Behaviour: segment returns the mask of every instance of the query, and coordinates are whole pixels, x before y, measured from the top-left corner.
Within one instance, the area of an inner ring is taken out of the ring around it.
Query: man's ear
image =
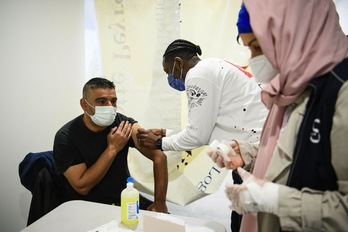
[[[87,104],[85,99],[83,98],[81,98],[80,101],[80,105],[84,112],[87,111]]]
[[[179,70],[183,69],[184,64],[184,60],[180,57],[179,58],[178,56],[174,58],[174,61],[176,61],[176,68],[180,69]]]

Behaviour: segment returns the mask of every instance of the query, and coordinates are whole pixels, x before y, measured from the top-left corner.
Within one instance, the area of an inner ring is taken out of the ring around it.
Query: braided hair
[[[188,59],[188,60],[195,56],[203,54],[202,53],[200,46],[196,45],[189,41],[181,39],[178,39],[169,44],[163,55],[166,61],[176,56],[179,56],[184,59]]]

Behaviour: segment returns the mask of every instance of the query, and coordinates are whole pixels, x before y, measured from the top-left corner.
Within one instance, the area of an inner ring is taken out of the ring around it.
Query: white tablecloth
[[[140,210],[139,221],[137,225],[126,227],[120,221],[121,207],[84,201],[69,201],[59,206],[32,224],[22,230],[24,232],[44,232],[51,231],[49,232],[62,231],[66,232],[71,231],[88,231],[108,223],[114,220],[118,222],[120,228],[129,229],[133,231],[143,231],[143,215],[146,214],[152,216],[158,215],[158,213],[149,211]],[[176,215],[170,215],[185,220],[189,225],[196,226],[204,226],[213,229],[218,232],[225,232],[225,227],[219,223],[206,219],[195,218]]]

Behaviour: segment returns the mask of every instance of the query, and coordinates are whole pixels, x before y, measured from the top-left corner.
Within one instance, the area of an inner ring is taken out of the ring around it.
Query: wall
[[[1,172],[0,179],[1,186],[0,213],[0,230],[9,232],[19,231],[26,226],[31,196],[30,192],[21,185],[18,174],[18,164],[28,152],[42,151],[52,149],[54,134],[63,123],[82,112],[79,105],[82,86],[85,82],[84,65],[84,0],[62,0],[58,1],[48,0],[0,0],[0,42],[1,46],[0,59],[0,76],[1,80],[0,103],[1,110],[0,123],[0,168]]]
[[[0,43],[1,47],[0,58],[0,79],[3,83],[0,94],[0,105],[1,109],[0,124],[0,182],[1,186],[0,195],[0,225],[1,231],[19,231],[25,227],[30,203],[31,195],[20,183],[18,175],[18,165],[27,153],[52,149],[54,134],[64,123],[82,112],[79,106],[79,100],[81,96],[81,88],[85,81],[84,52],[84,0],[62,0],[58,1],[48,0],[0,0]],[[347,0],[336,0],[341,19],[342,27],[347,34],[348,23],[347,18],[348,13]],[[207,48],[205,42],[199,39],[214,34],[200,35],[199,31],[206,33],[203,23],[201,28],[197,28],[190,39]],[[190,31],[191,12],[186,12],[190,17],[183,15],[183,27]],[[232,31],[230,37],[224,40],[233,42],[231,46],[236,46],[234,42],[235,31]],[[219,50],[221,56],[229,58],[229,50]],[[206,49],[204,55],[212,55],[216,48]],[[218,28],[215,29],[215,39],[220,40],[218,36]],[[184,1],[191,5],[193,1]],[[233,21],[231,30],[235,30]],[[205,12],[195,9],[194,12]],[[242,58],[239,62],[246,62]],[[194,5],[190,9],[198,6]]]
[[[340,23],[343,31],[347,36],[348,34],[348,0],[334,0],[335,4],[336,4],[336,8],[339,15]]]

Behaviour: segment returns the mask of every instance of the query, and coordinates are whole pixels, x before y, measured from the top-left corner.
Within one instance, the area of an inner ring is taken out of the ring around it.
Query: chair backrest
[[[28,218],[27,225],[29,225],[37,220],[64,202],[64,197],[62,185],[62,181],[64,181],[63,175],[59,175],[56,173],[54,168],[53,153],[52,151],[44,151],[46,152],[28,153],[23,160],[19,165],[19,174],[22,185],[28,189],[32,193],[32,197],[29,212]]]
[[[56,172],[54,170],[53,151],[45,151],[43,152],[39,152],[35,153],[31,152],[26,155],[24,159],[20,162],[19,167],[19,174],[20,180],[22,185],[30,191],[32,192],[35,182],[36,178],[43,167],[46,167],[49,172],[54,173]]]

